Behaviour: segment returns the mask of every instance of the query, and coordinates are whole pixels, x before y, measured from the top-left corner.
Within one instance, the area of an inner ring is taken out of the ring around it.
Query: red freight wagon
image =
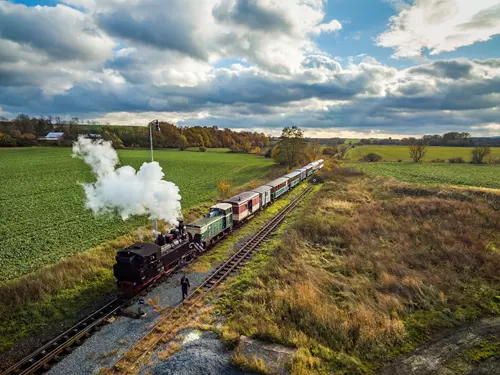
[[[259,193],[255,192],[244,192],[223,201],[232,205],[233,211],[233,222],[236,224],[240,223],[253,214],[253,213],[258,211],[260,207],[260,197]]]

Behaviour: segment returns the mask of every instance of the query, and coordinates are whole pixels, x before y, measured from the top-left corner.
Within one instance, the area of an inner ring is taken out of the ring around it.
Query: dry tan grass
[[[286,235],[263,270],[258,272],[231,312],[222,337],[234,338],[240,334],[276,341],[302,348],[293,368],[293,374],[319,373],[325,369],[365,375],[375,365],[386,360],[389,353],[396,352],[440,328],[467,321],[486,314],[500,313],[498,302],[500,266],[500,214],[478,197],[472,195],[464,199],[450,190],[442,190],[437,198],[431,188],[401,185],[381,179],[370,179],[343,170],[338,176],[333,172],[307,213]],[[415,196],[400,196],[402,191],[419,193]]]

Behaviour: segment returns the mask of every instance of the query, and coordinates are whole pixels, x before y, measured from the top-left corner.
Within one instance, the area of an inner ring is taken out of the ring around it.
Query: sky
[[[500,136],[500,0],[146,0],[0,0],[0,116],[12,118],[21,113],[37,116],[77,117],[120,125],[145,125],[154,119],[176,123],[182,126],[214,126],[279,135],[284,126],[300,126],[308,137],[401,137],[443,133],[451,131],[468,132],[475,136]]]

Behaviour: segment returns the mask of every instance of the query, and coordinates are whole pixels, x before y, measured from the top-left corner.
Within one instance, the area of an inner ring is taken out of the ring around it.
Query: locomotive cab
[[[135,243],[135,244],[125,249],[119,251],[116,256],[116,263],[114,266],[114,273],[118,285],[126,289],[129,288],[133,289],[137,286],[143,285],[145,283],[156,276],[160,271],[157,266],[161,263],[159,261],[161,254],[161,249],[158,245],[150,243]]]

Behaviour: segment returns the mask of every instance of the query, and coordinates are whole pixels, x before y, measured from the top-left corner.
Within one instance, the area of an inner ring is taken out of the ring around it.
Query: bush
[[[199,151],[202,152],[204,152],[208,149],[204,147],[203,147],[199,147]]]
[[[21,135],[18,141],[18,145],[21,146],[33,146],[37,145],[36,135],[30,133],[26,133]]]
[[[332,147],[327,147],[323,149],[322,153],[325,155],[327,155],[334,156],[337,152],[336,148]]]
[[[16,146],[16,140],[10,136],[2,133],[0,133],[0,147],[12,147]]]
[[[363,156],[360,160],[360,161],[369,162],[377,162],[383,159],[382,158],[380,155],[379,155],[375,153],[368,153],[368,154]]]
[[[472,153],[472,158],[471,163],[474,164],[483,164],[484,162],[485,157],[491,154],[491,149],[488,147],[477,147],[472,150],[471,155]]]
[[[500,164],[500,157],[498,157],[490,156],[488,160],[488,164]]]
[[[452,163],[465,163],[465,160],[461,157],[454,157],[447,160],[449,161],[447,162]]]
[[[397,162],[402,162],[402,159],[398,159]]]
[[[435,159],[433,159],[429,162],[434,163],[444,163],[445,161],[445,160],[437,158]]]

